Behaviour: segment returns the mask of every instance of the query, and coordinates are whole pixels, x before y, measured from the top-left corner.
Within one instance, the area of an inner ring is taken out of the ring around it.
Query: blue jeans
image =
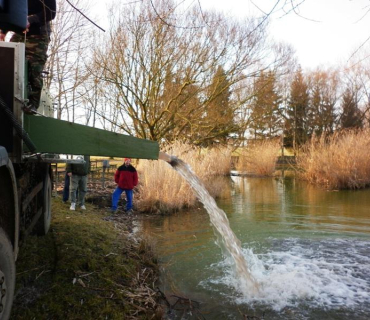
[[[120,201],[121,194],[125,191],[127,201],[126,206],[126,211],[132,209],[133,195],[133,190],[131,189],[122,189],[118,187],[117,187],[113,193],[112,198],[112,210],[117,210],[119,199]]]

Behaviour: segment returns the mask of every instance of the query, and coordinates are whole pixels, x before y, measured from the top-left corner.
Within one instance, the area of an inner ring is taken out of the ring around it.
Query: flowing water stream
[[[259,287],[256,279],[252,276],[247,263],[243,255],[241,246],[239,241],[230,227],[228,219],[224,211],[218,207],[213,197],[208,192],[203,184],[186,163],[179,159],[173,158],[170,164],[189,183],[200,201],[201,201],[208,213],[212,224],[217,231],[218,243],[225,253],[230,255],[233,260],[237,278],[239,279],[238,286],[240,291],[247,296],[255,296],[259,294]]]
[[[140,231],[156,239],[160,261],[163,266],[161,289],[169,296],[173,294],[189,298],[200,303],[200,313],[192,311],[172,315],[173,319],[246,319],[246,315],[262,319],[321,319],[325,320],[370,319],[370,190],[330,192],[309,185],[294,178],[252,178],[232,177],[225,180],[223,197],[215,203],[201,189],[196,191],[208,212],[200,208],[167,217],[151,217],[140,222]],[[174,168],[190,179],[189,183],[198,188],[199,180],[191,174],[189,178],[187,165],[175,161]],[[226,255],[218,248],[229,249]]]

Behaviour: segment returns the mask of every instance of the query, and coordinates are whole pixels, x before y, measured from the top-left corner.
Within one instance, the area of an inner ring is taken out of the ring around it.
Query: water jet
[[[174,156],[171,156],[163,152],[159,152],[159,159],[169,163],[189,184],[198,198],[201,202],[209,214],[210,220],[217,234],[221,239],[222,246],[227,250],[223,250],[223,253],[229,256],[233,259],[236,275],[239,281],[239,288],[244,295],[249,296],[252,294],[255,296],[259,294],[259,284],[253,276],[243,255],[239,239],[235,235],[231,229],[225,212],[218,207],[213,197],[209,193],[202,182],[191,169],[190,166],[180,159]]]

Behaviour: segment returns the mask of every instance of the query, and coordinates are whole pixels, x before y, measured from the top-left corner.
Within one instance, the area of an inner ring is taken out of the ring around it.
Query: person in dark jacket
[[[27,29],[23,32],[26,34],[14,34],[10,41],[13,42],[25,42],[26,52],[26,57],[28,61],[28,78],[31,89],[29,93],[29,102],[24,108],[24,112],[30,114],[34,114],[39,106],[40,102],[41,93],[43,85],[42,73],[47,59],[47,51],[50,40],[51,28],[50,22],[56,17],[56,0],[28,0],[28,8]]]
[[[86,210],[85,203],[85,197],[87,190],[87,176],[90,171],[90,156],[84,156],[79,159],[85,161],[81,163],[68,163],[66,169],[67,175],[71,178],[70,187],[70,191],[71,203],[70,210],[76,210],[77,190],[78,188],[78,198],[80,207],[82,210]]]
[[[138,184],[138,175],[136,170],[131,164],[131,158],[124,158],[124,164],[117,169],[115,175],[115,182],[117,183],[117,187],[113,193],[112,198],[112,206],[111,211],[115,213],[117,212],[118,204],[122,193],[125,192],[127,201],[126,206],[126,213],[132,213],[133,201],[133,191],[134,187]]]

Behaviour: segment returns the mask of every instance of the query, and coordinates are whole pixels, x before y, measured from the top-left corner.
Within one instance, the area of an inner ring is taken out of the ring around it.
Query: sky
[[[195,5],[200,3],[203,10],[208,9],[220,11],[237,18],[243,18],[256,14],[260,16],[272,10],[277,3],[275,10],[271,15],[270,32],[274,39],[290,44],[295,50],[298,61],[303,69],[312,69],[319,67],[335,66],[347,63],[351,64],[356,63],[353,54],[365,44],[370,48],[370,0],[293,0],[293,3],[301,3],[295,11],[287,12],[291,9],[290,0],[175,0]],[[126,3],[132,2],[132,0],[117,0]],[[102,13],[102,9],[100,5],[97,9]]]
[[[283,0],[278,3],[277,10],[271,16],[270,34],[277,40],[291,44],[296,51],[298,61],[303,68],[314,68],[320,66],[329,66],[347,62],[354,52],[362,46],[370,36],[370,11],[370,0],[303,0],[294,0],[295,3],[302,2],[295,12],[285,13],[291,8],[290,1]],[[262,14],[250,0],[200,0],[203,7],[213,9],[220,10],[237,17],[247,16],[256,13]],[[270,12],[278,0],[253,0],[263,12]],[[284,3],[289,3],[283,8],[282,8]]]

